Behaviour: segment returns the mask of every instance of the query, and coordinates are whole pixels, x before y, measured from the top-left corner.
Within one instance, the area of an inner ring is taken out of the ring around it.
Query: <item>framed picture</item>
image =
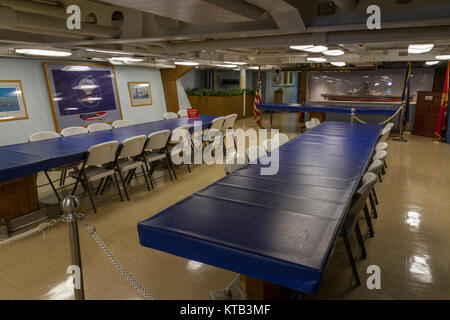
[[[22,85],[20,80],[0,80],[0,121],[10,121],[15,120],[28,119],[28,114],[24,97]]]
[[[128,82],[129,91],[130,95],[131,103],[132,106],[139,106],[150,105],[152,104],[152,100],[150,83],[148,82]]]
[[[113,66],[92,64],[54,63],[44,63],[44,67],[56,130],[59,131],[65,128],[73,126],[86,126],[92,123],[105,122],[109,123],[115,120],[122,119],[122,114],[119,96],[118,94],[115,70]]]
[[[294,75],[292,71],[286,71],[288,72],[284,72],[284,79],[283,84],[286,85],[293,85],[294,83]]]

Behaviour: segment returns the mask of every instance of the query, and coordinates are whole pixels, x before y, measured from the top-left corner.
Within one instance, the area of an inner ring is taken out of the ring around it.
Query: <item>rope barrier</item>
[[[377,124],[385,124],[389,122],[402,110],[403,106],[401,107],[399,107],[397,111],[391,116],[387,119]],[[355,119],[359,122],[365,124],[367,124],[368,123],[360,119],[355,115],[352,115],[354,119]]]
[[[18,240],[24,239],[27,238],[44,231],[49,228],[57,224],[58,220],[53,220],[49,222],[45,222],[34,228],[20,234],[11,237],[7,239],[0,242],[0,247],[6,246],[7,245]]]

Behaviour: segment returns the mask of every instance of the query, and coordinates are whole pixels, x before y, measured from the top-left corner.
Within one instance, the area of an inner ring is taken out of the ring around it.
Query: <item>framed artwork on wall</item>
[[[288,72],[284,72],[283,84],[286,85],[293,85],[294,83],[294,75],[292,71],[286,71]]]
[[[131,104],[133,107],[138,106],[151,105],[152,103],[152,99],[150,83],[148,82],[128,82]]]
[[[28,119],[28,114],[24,97],[22,85],[20,80],[0,80],[0,121],[10,121],[15,120]]]
[[[44,66],[50,100],[52,108],[56,130],[59,131],[65,128],[73,126],[86,126],[92,123],[107,122],[122,119],[122,114],[114,66],[106,65],[88,64],[60,63],[46,62]]]

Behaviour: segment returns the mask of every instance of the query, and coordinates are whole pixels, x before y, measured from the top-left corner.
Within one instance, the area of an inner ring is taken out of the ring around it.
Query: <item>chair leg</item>
[[[65,169],[64,174],[62,182],[62,185],[65,185],[66,180],[67,176],[67,169],[66,171]]]
[[[188,172],[191,173],[191,170],[189,164],[187,164]]]
[[[105,181],[101,190],[100,195],[103,195],[107,186],[111,179],[110,176],[108,176]]]
[[[361,254],[364,260],[365,258],[366,260],[367,255],[365,247],[364,242],[360,228],[358,222],[356,222],[355,231],[357,239],[361,249]]]
[[[372,193],[369,193],[369,199],[372,210],[372,215],[374,219],[378,218],[378,216],[376,206],[372,196]]]
[[[97,189],[95,193],[96,197],[98,195],[100,191],[104,181],[105,181],[105,178],[103,178],[100,180],[100,184],[99,182]]]
[[[78,174],[74,187],[73,187],[71,195],[74,195],[78,186],[79,183],[83,183],[81,182],[82,172],[84,170],[78,170]]]
[[[382,179],[381,173],[378,173],[378,177],[381,184],[383,182]]]
[[[388,168],[386,159],[384,162],[384,167],[387,169]]]
[[[98,213],[97,212],[93,196],[91,190],[90,186],[85,173],[83,169],[83,174],[85,183],[92,207],[94,211],[94,213]]]
[[[361,285],[361,283],[358,272],[357,268],[353,255],[350,244],[348,238],[347,234],[344,228],[341,229],[341,234],[343,238],[346,249],[348,256],[352,269],[355,280],[357,284],[357,285]]]
[[[373,186],[372,191],[374,198],[376,204],[378,205],[379,203],[377,197],[376,191],[375,190],[375,186],[374,188]]]
[[[381,174],[384,175],[386,174],[385,168],[383,166],[381,169]]]
[[[121,194],[119,183],[115,172],[113,175],[115,184],[119,195],[120,196],[120,200],[123,201],[122,192]]]
[[[121,172],[120,168],[117,168],[117,169],[121,183],[123,187],[124,191],[125,194],[128,201],[130,201],[130,200],[127,189],[126,188],[126,184],[123,178],[122,172]],[[120,191],[120,186],[118,186],[118,187]]]
[[[150,170],[148,166],[148,164],[146,160],[142,161],[144,162],[145,168],[147,172],[146,174],[144,170],[144,175],[147,174],[150,182],[151,188],[153,189],[154,187],[151,175]]]
[[[370,237],[374,237],[374,231],[373,226],[371,220],[371,219],[367,205],[366,203],[364,206],[364,213],[365,217],[369,230]]]
[[[147,174],[145,170],[144,166],[142,163],[141,167],[145,181],[148,191],[152,190],[150,188],[150,186],[148,180]]]
[[[171,171],[171,167],[168,157],[167,153],[166,155],[167,169],[169,174],[170,180],[173,181],[173,179]]]
[[[60,175],[59,186],[62,186],[63,184],[63,182],[65,170],[62,170]]]
[[[45,174],[49,182],[49,183],[58,200],[58,202],[61,202],[61,199],[55,187],[54,186],[52,181],[50,177],[49,176],[47,171],[44,171]]]

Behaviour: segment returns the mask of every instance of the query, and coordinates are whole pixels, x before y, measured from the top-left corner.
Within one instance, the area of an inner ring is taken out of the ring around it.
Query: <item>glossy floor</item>
[[[338,241],[319,293],[305,299],[450,299],[450,280],[449,275],[450,253],[448,249],[450,220],[450,144],[435,144],[431,139],[408,135],[408,143],[389,142],[388,173],[381,184],[377,184],[379,218],[375,222],[375,237],[366,240],[368,258],[359,262],[358,267],[363,284],[355,288],[351,271],[342,241]],[[157,187],[149,193],[141,177],[131,188],[131,201],[120,202],[112,187],[105,196],[96,198],[99,214],[93,215],[87,197],[81,197],[81,211],[85,213],[89,222],[95,226],[111,250],[136,278],[158,299],[209,299],[209,292],[226,287],[236,274],[231,272],[139,246],[136,228],[137,223],[151,216],[220,178],[224,175],[222,165],[203,166],[193,166],[192,173],[188,174],[184,166],[177,169],[178,181],[169,181],[166,170],[156,171]],[[70,261],[67,225],[61,223],[45,232],[0,248],[0,299],[73,299],[73,292],[66,283],[69,276],[65,273]],[[80,233],[86,295],[87,299],[142,299],[139,295],[114,267],[85,229],[80,225]],[[291,138],[301,131],[295,113],[283,113],[274,116],[274,127],[278,127]],[[381,270],[381,290],[369,290],[365,284],[368,277],[366,270],[369,265],[378,265]],[[52,201],[52,192],[45,188],[40,188],[41,200]],[[256,127],[250,118],[237,122],[239,127]]]

